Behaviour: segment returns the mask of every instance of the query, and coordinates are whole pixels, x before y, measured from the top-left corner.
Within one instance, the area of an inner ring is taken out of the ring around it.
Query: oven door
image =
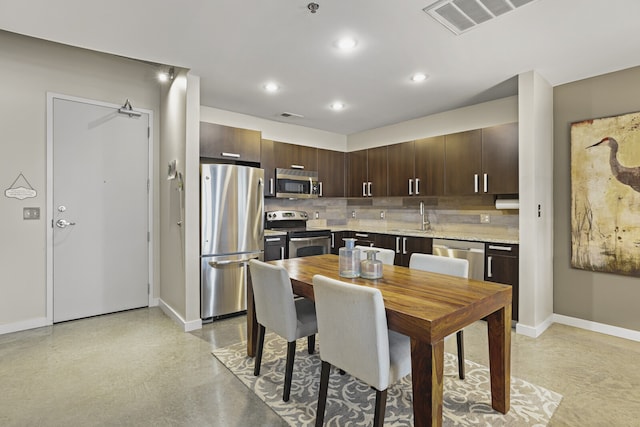
[[[288,257],[292,258],[310,256],[330,253],[330,236],[318,236],[314,237],[290,237],[288,247]]]

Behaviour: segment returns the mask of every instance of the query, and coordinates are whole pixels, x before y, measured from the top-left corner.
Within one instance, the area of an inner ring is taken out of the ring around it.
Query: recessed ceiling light
[[[354,38],[350,37],[343,37],[336,42],[337,47],[342,50],[350,50],[354,48],[357,44],[357,42]]]
[[[269,92],[275,92],[279,89],[279,85],[277,83],[271,82],[269,82],[264,85],[265,90]]]
[[[341,110],[345,108],[345,104],[343,102],[337,101],[335,102],[333,102],[330,106],[330,108],[336,111],[337,111]]]
[[[427,76],[426,74],[418,72],[419,73],[416,73],[411,76],[411,80],[415,82],[421,82],[425,80],[426,80]]]

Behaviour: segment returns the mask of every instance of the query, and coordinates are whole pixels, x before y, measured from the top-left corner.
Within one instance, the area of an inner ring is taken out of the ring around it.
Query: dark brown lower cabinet
[[[518,321],[519,293],[519,246],[514,244],[485,243],[485,280],[492,282],[510,285],[513,287],[512,292],[512,319]]]
[[[331,253],[339,256],[339,249],[345,246],[344,243],[343,238],[348,237],[347,234],[350,232],[340,231],[331,231]]]
[[[286,235],[280,236],[265,236],[264,241],[264,261],[269,261],[282,259],[286,259]]]
[[[432,239],[430,238],[407,236],[402,236],[383,234],[375,234],[374,246],[395,250],[396,254],[394,264],[408,267],[410,258],[413,253],[432,253]]]

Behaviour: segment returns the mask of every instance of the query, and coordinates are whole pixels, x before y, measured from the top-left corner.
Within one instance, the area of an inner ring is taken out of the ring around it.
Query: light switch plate
[[[38,207],[27,207],[23,208],[23,219],[26,220],[39,220],[40,218],[40,208]]]
[[[490,215],[488,214],[481,214],[480,217],[480,222],[483,223],[490,223]]]

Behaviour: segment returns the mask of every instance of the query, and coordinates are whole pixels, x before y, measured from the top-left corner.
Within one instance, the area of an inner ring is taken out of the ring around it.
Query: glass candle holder
[[[345,246],[339,249],[339,276],[347,278],[355,278],[360,276],[360,250],[355,247],[356,238],[344,238]]]
[[[367,258],[361,261],[360,271],[361,277],[369,279],[378,279],[382,277],[383,271],[383,265],[382,261],[376,259],[377,250],[367,250],[365,251]]]

